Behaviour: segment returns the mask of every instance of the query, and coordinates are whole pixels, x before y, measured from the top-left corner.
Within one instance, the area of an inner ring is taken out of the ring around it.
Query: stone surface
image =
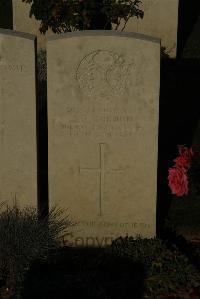
[[[38,50],[47,48],[46,47],[46,40],[47,36],[54,34],[51,30],[48,30],[46,34],[44,35],[39,32],[40,22],[37,21],[33,15],[30,19],[29,15],[30,9],[31,7],[29,3],[23,2],[21,1],[23,0],[12,0],[13,10],[13,29],[19,31],[28,33],[33,34],[37,36],[37,48]]]
[[[35,47],[34,36],[27,34],[23,34],[9,30],[0,29],[0,202],[6,201],[11,202],[15,199],[20,206],[24,206],[31,205],[36,206],[37,202],[37,169],[36,146],[36,103],[35,80]]]
[[[177,43],[178,21],[178,12],[179,0],[142,0],[140,7],[144,12],[144,19],[131,18],[128,22],[124,30],[128,32],[136,32],[156,37],[161,38],[161,42],[162,46],[166,48],[166,52],[170,57],[174,58],[176,57]],[[119,27],[122,28],[124,23]]]
[[[160,58],[160,44],[158,40],[136,34],[118,33],[111,31],[87,31],[80,33],[69,33],[49,40],[47,46],[48,84],[49,171],[49,190],[50,206],[57,205],[66,209],[71,218],[76,224],[70,239],[73,245],[104,245],[110,242],[113,238],[127,234],[135,236],[139,234],[144,237],[154,237],[156,230],[156,199],[157,177],[157,152],[159,100]]]

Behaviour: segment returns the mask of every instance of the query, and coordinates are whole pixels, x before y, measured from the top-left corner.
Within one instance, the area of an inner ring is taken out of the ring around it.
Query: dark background
[[[3,28],[7,29],[11,29],[13,28],[12,7],[12,0],[0,0],[0,27]]]

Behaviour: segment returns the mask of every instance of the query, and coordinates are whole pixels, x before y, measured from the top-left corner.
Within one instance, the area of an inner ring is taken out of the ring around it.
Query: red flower
[[[192,148],[188,148],[182,145],[179,145],[179,155],[175,160],[174,158],[175,166],[176,167],[182,167],[186,169],[187,170],[189,169],[191,164],[192,158],[194,156],[194,152],[193,152]]]
[[[172,192],[172,194],[179,196],[187,195],[188,193],[188,182],[187,173],[185,169],[181,167],[180,168],[176,167],[172,167],[174,168],[169,168],[169,174],[168,176],[169,186]]]

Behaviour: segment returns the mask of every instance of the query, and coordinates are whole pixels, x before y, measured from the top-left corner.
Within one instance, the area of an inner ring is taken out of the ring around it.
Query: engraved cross
[[[105,174],[111,172],[123,172],[123,169],[107,169],[105,165],[105,143],[101,143],[99,144],[100,152],[100,167],[98,168],[79,168],[79,173],[83,172],[84,171],[88,171],[95,172],[99,174],[99,192],[100,190],[99,197],[99,216],[102,216],[102,203],[104,202],[105,184]]]

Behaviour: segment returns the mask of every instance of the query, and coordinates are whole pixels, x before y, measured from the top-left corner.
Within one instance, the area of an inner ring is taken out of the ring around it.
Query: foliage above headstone
[[[41,22],[40,27],[41,33],[45,33],[50,27],[54,33],[61,33],[79,30],[104,29],[111,29],[111,23],[115,24],[115,30],[117,30],[122,20],[125,21],[124,29],[126,24],[131,17],[143,18],[143,11],[139,7],[142,1],[140,0],[67,0],[69,1],[63,0],[21,0],[24,2],[31,4],[30,16],[34,15],[36,19]]]

